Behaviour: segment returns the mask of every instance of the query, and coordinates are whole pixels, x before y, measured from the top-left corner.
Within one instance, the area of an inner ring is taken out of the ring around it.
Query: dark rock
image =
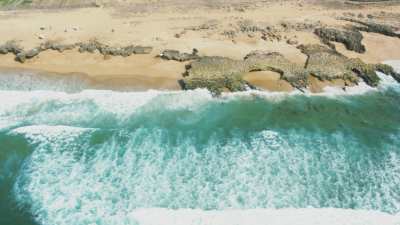
[[[363,62],[359,59],[351,59],[348,64],[347,68],[352,70],[354,72],[366,82],[369,86],[376,87],[379,83],[380,79],[376,73],[376,65],[372,64],[367,64]]]
[[[392,37],[396,37],[400,38],[400,34],[395,32],[395,31],[394,27],[385,24],[375,23],[377,22],[366,21],[349,18],[340,18],[343,20],[351,22],[356,23],[363,26],[355,26],[354,29],[357,30],[366,32],[377,33]]]
[[[386,64],[376,64],[375,67],[376,70],[387,75],[389,75],[393,77],[396,81],[400,83],[400,73],[398,73],[390,66]]]
[[[359,53],[363,53],[366,51],[365,47],[362,43],[363,36],[362,35],[358,30],[340,30],[333,28],[317,28],[314,33],[318,36],[320,37],[321,41],[325,44],[326,44],[333,49],[335,49],[335,45],[331,43],[331,41],[343,43],[348,50],[354,51]]]
[[[197,49],[193,49],[192,53],[180,53],[179,51],[175,50],[164,50],[160,55],[160,56],[162,59],[180,61],[180,62],[187,61],[197,59],[199,58]]]

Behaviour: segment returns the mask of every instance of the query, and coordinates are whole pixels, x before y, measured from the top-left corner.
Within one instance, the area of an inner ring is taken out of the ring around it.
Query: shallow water
[[[306,224],[317,224],[316,218],[324,219],[326,224],[340,223],[339,217],[352,224],[400,224],[400,87],[388,78],[383,86],[377,89],[344,93],[336,90],[324,95],[253,92],[226,95],[215,99],[205,90],[179,92],[138,92],[84,91],[76,93],[67,93],[59,91],[0,91],[0,224],[38,224],[49,225],[78,224],[230,224],[264,224],[260,221],[270,220],[271,224],[291,224],[302,215]]]

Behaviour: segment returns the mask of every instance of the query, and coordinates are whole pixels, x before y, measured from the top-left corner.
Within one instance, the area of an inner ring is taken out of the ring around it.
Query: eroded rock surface
[[[354,51],[360,53],[364,53],[366,50],[365,46],[362,43],[363,36],[362,36],[361,32],[355,29],[343,30],[338,29],[334,28],[319,28],[315,29],[315,34],[320,37],[321,41],[333,49],[335,49],[335,45],[331,43],[332,41],[337,42],[343,43],[348,50]]]
[[[244,60],[248,67],[249,71],[271,71],[279,73],[281,75],[281,79],[288,81],[292,86],[299,89],[303,89],[307,87],[308,81],[307,77],[308,73],[303,66],[292,62],[287,59],[281,54],[277,52],[273,52],[253,51],[246,56]]]
[[[241,91],[254,86],[243,80],[243,75],[249,72],[258,71],[271,71],[279,73],[281,75],[280,79],[288,81],[294,88],[301,90],[307,89],[311,75],[322,81],[333,81],[339,79],[344,81],[345,85],[357,84],[361,78],[369,85],[374,87],[378,85],[380,80],[376,72],[379,71],[392,76],[398,81],[400,81],[400,74],[396,73],[391,66],[382,64],[371,64],[365,63],[359,59],[348,58],[335,50],[325,46],[315,45],[301,45],[298,47],[308,58],[305,65],[294,63],[287,59],[281,54],[276,52],[254,51],[250,53],[242,60],[236,60],[224,57],[215,56],[209,57],[201,57],[188,65],[184,79],[182,80],[184,89],[206,88],[217,95],[225,90],[234,91]]]
[[[248,68],[242,60],[235,60],[225,57],[215,56],[207,57],[202,57],[188,65],[186,75],[183,80],[183,84],[184,89],[206,88],[215,94],[219,94],[226,89],[230,91],[242,91],[246,89],[246,82],[242,78],[243,74],[248,71]]]

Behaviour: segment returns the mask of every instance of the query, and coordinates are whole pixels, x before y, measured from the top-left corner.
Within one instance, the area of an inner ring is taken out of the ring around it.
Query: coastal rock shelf
[[[305,65],[297,64],[290,61],[281,54],[277,52],[271,52],[255,51],[250,53],[242,60],[234,60],[229,58],[216,56],[212,57],[203,57],[189,64],[183,80],[182,81],[184,89],[206,88],[215,93],[218,94],[225,90],[234,91],[240,91],[253,86],[242,79],[243,75],[248,72],[257,71],[271,71],[279,73],[282,79],[287,81],[296,89],[303,90],[308,87],[310,76],[313,76],[322,81],[330,81],[338,79],[343,80],[346,86],[357,84],[360,78],[369,85],[373,87],[377,86],[380,80],[376,72],[377,71],[390,75],[400,83],[400,74],[396,73],[391,66],[383,64],[371,64],[365,63],[359,59],[349,58],[330,48],[319,45],[301,45],[298,47],[308,58]]]

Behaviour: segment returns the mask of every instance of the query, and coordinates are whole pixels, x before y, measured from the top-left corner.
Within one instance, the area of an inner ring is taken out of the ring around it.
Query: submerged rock
[[[341,30],[333,28],[317,28],[314,33],[318,36],[320,37],[321,41],[325,44],[326,44],[333,49],[335,49],[335,45],[331,43],[331,41],[343,43],[348,50],[354,51],[359,53],[363,53],[366,51],[365,47],[362,43],[363,36],[362,35],[358,30]]]

